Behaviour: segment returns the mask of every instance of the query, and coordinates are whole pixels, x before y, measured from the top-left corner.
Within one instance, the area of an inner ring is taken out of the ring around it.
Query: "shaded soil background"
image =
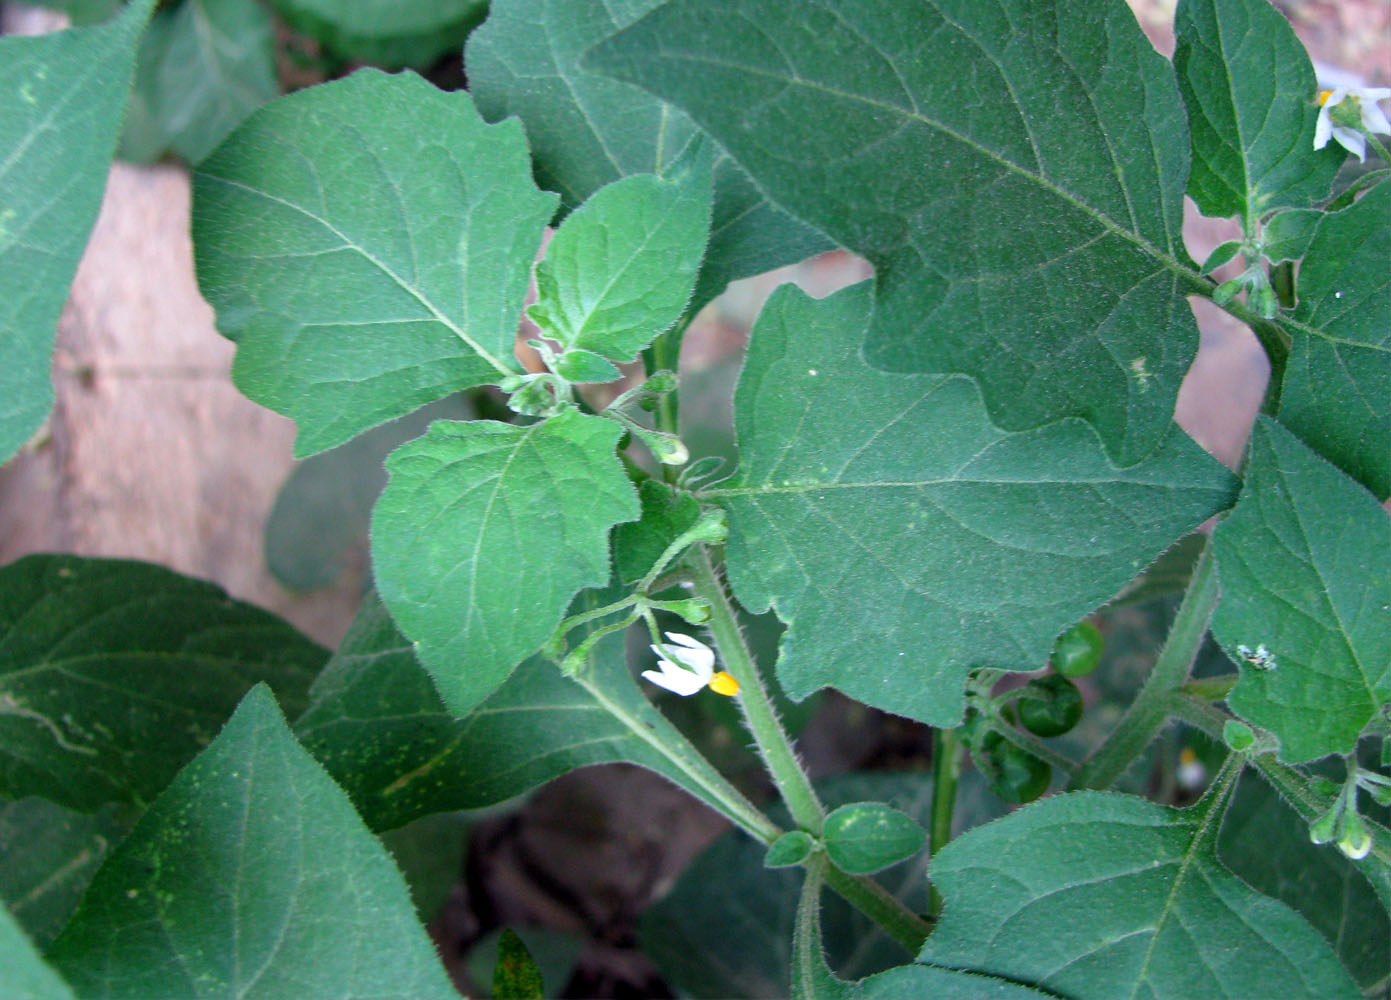
[[[354,614],[368,577],[365,544],[350,548],[348,566],[331,586],[305,593],[288,590],[269,573],[263,539],[267,516],[292,467],[293,423],[245,400],[229,383],[232,345],[220,337],[192,276],[187,169],[174,163],[144,168],[118,164],[112,170],[102,211],[61,320],[53,369],[58,401],[46,430],[0,472],[0,565],[41,550],[138,558],[218,582],[235,596],[274,610],[329,647],[336,645]],[[464,955],[478,938],[499,926],[540,925],[572,933],[582,949],[567,995],[657,997],[673,995],[636,946],[636,917],[664,895],[691,859],[725,829],[724,822],[655,776],[632,767],[614,766],[579,771],[540,790],[523,806],[469,821],[471,838],[431,929],[453,972],[464,982]],[[1205,302],[1197,304],[1203,348],[1179,399],[1178,419],[1196,439],[1228,465],[1236,465],[1265,386],[1265,359],[1245,328]],[[737,285],[703,313],[688,333],[682,371],[729,391],[751,320],[776,284],[794,279],[818,296],[868,275],[868,266],[847,254],[835,254]],[[1391,4],[1383,0],[1289,0],[1280,3],[1323,71],[1350,73],[1369,85],[1391,86]],[[858,769],[926,767],[926,730],[829,696],[801,740],[810,767],[822,775]],[[1160,51],[1171,53],[1173,0],[1133,0],[1132,5]],[[61,19],[46,11],[0,3],[0,23],[8,33],[37,33],[59,27]],[[1193,216],[1186,232],[1196,260],[1228,236],[1225,226]]]

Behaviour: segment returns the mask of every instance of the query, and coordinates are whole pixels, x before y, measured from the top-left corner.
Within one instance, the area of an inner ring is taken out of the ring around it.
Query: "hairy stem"
[[[1186,683],[1218,601],[1216,566],[1209,541],[1195,566],[1193,577],[1150,676],[1119,724],[1106,741],[1074,774],[1068,789],[1107,788],[1118,779],[1161,731],[1169,718],[1167,697]]]
[[[951,840],[953,819],[961,770],[961,747],[955,730],[937,729],[933,731],[933,781],[928,853],[933,857]],[[940,913],[943,901],[935,886],[930,888],[930,913],[934,916]]]
[[[708,625],[713,635],[725,668],[739,683],[740,691],[736,698],[745,721],[768,771],[796,824],[814,835],[820,836],[826,813],[797,757],[789,737],[782,725],[767,688],[749,651],[723,583],[706,548],[700,545],[692,559],[695,594],[709,602],[711,618]]]

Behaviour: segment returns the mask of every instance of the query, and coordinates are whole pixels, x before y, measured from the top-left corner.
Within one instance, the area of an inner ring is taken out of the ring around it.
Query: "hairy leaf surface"
[[[735,401],[742,469],[736,480],[704,493],[730,510],[729,572],[737,597],[750,610],[774,606],[789,628],[782,645],[778,676],[794,699],[829,685],[872,705],[938,726],[955,726],[962,719],[964,678],[976,666],[1032,671],[1045,663],[1055,637],[1118,592],[1173,542],[1232,501],[1231,475],[1176,430],[1150,458],[1126,470],[1111,464],[1091,431],[1076,421],[1013,435],[991,425],[975,387],[967,378],[880,373],[861,361],[855,345],[870,307],[867,283],[817,303],[787,286],[774,295],[758,321]]]
[[[300,1000],[359,998],[413,1000],[458,999],[415,913],[404,881],[383,846],[365,828],[347,798],[291,734],[268,688],[253,688],[215,741],[180,773],[98,872],[80,908],[49,956],[84,998],[144,1000],[154,997],[258,997]]]
[[[40,795],[84,811],[111,800],[141,804],[152,799],[193,755],[206,745],[252,685],[265,680],[275,688],[292,712],[302,708],[312,678],[328,654],[275,615],[229,598],[221,588],[153,565],[129,561],[39,555],[26,557],[0,570],[0,792],[9,797]]]
[[[426,435],[401,447],[386,461],[390,478],[372,517],[372,550],[377,587],[394,620],[411,640],[450,712],[462,718],[492,694],[522,661],[535,652],[558,625],[566,607],[582,588],[606,584],[610,573],[608,532],[615,524],[636,519],[640,512],[636,494],[614,452],[624,429],[616,422],[570,410],[526,428],[489,421],[435,423]]]
[[[455,391],[521,370],[512,350],[532,264],[556,198],[535,189],[519,124],[485,125],[465,93],[443,93],[417,76],[366,71],[282,98],[254,113],[195,173],[193,223],[200,288],[218,313],[218,329],[239,345],[232,375],[242,393],[300,424],[296,452],[301,457],[341,444],[361,432]]]
[[[1391,266],[1391,185],[1381,184],[1348,208],[1325,217],[1309,245],[1299,272],[1299,303],[1295,312],[1294,343],[1285,378],[1279,419],[1309,445],[1384,500],[1391,495]]]
[[[339,651],[314,686],[311,706],[296,723],[296,734],[347,791],[371,828],[392,829],[429,813],[478,808],[509,799],[578,767],[625,760],[656,771],[700,798],[702,793],[645,737],[646,732],[676,743],[675,731],[638,691],[627,665],[623,636],[611,636],[597,645],[591,670],[598,694],[591,693],[540,657],[524,663],[498,691],[462,720],[447,712],[430,680],[417,661],[410,642],[401,635],[378,600],[369,597]],[[570,608],[575,613],[606,602],[586,593]]]
[[[68,986],[44,961],[13,918],[4,908],[0,906],[0,995],[17,1000],[74,1000],[74,995]]]
[[[1184,112],[1169,63],[1154,51],[1122,0],[1008,0],[984,5],[973,0],[810,0],[792,6],[779,0],[672,0],[592,51],[588,64],[674,102],[720,142],[774,201],[872,261],[877,271],[878,305],[866,347],[872,363],[894,371],[965,372],[979,379],[992,417],[1007,429],[1022,430],[1072,415],[1091,421],[1117,462],[1134,465],[1167,436],[1178,388],[1196,349],[1196,330],[1180,293],[1192,287],[1179,235],[1189,145]]]
[[[686,115],[637,88],[580,68],[580,56],[590,47],[653,8],[661,0],[616,0],[604,3],[574,3],[569,0],[493,0],[488,21],[470,37],[466,53],[471,88],[481,113],[493,122],[514,114],[524,122],[535,155],[537,179],[543,188],[560,192],[566,210],[575,208],[598,189],[625,175],[640,173],[662,174],[683,152],[697,132]],[[834,247],[824,236],[772,205],[733,161],[721,152],[715,163],[715,192],[710,243],[691,306],[696,308],[722,291],[728,282],[791,263]]]
[[[1232,514],[1218,527],[1215,539],[1222,599],[1213,622],[1214,634],[1241,668],[1242,677],[1229,700],[1235,712],[1278,735],[1283,760],[1303,762],[1334,753],[1351,753],[1363,728],[1391,697],[1391,518],[1370,494],[1313,453],[1276,422],[1261,417],[1253,433],[1244,491]],[[1272,658],[1267,664],[1251,662],[1263,645]]]
[[[1188,998],[1353,998],[1361,995],[1323,938],[1297,913],[1251,889],[1223,867],[1213,852],[1218,814],[1216,795],[1185,811],[1109,793],[1079,792],[1046,799],[962,836],[936,855],[929,874],[946,901],[942,919],[922,951],[920,962],[994,974],[1078,1000],[1120,997]]]
[[[0,38],[0,463],[8,459],[40,428],[54,403],[50,369],[57,321],[99,210],[133,71],[136,45],[154,0],[138,0],[108,24],[31,38]]]
[[[1315,75],[1309,57],[1287,19],[1266,0],[1183,0],[1174,18],[1177,43],[1173,64],[1188,112],[1194,157],[1187,189],[1204,215],[1256,220],[1280,207],[1304,207],[1326,196],[1345,154],[1336,145],[1310,155],[1317,111]]]

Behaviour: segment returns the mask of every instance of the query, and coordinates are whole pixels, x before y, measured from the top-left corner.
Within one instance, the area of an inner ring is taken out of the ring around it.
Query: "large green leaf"
[[[384,848],[365,828],[346,797],[290,733],[269,689],[253,688],[215,741],[180,773],[98,872],[77,914],[50,951],[50,959],[85,998],[145,1000],[154,997],[242,998],[416,1000],[458,998],[415,915],[405,884]]]
[[[1244,490],[1234,512],[1218,527],[1215,538],[1222,598],[1213,622],[1214,634],[1241,668],[1242,677],[1229,700],[1236,713],[1280,737],[1282,759],[1296,763],[1335,753],[1351,754],[1364,727],[1391,697],[1391,518],[1369,493],[1314,454],[1275,421],[1261,417],[1253,433]],[[1248,661],[1262,646],[1273,658],[1263,667]]]
[[[855,347],[869,309],[869,286],[864,284],[818,302],[787,286],[774,295],[758,321],[735,401],[742,460],[738,478],[704,493],[730,510],[729,573],[742,604],[758,611],[773,605],[788,626],[777,671],[784,687],[796,699],[829,685],[872,705],[943,727],[960,723],[966,674],[977,666],[1030,671],[1045,662],[1055,637],[1111,597],[1177,539],[1230,502],[1234,484],[1229,474],[1176,430],[1148,460],[1123,471],[1108,461],[1090,429],[1076,421],[1011,435],[991,425],[974,384],[961,377],[888,374],[867,367]]]
[[[145,563],[64,556],[29,556],[0,570],[0,793],[9,798],[37,794],[78,809],[89,810],[109,800],[147,803],[215,733],[253,683],[269,681],[293,712],[304,705],[309,684],[328,654],[277,617],[231,598],[218,586]]]
[[[426,435],[398,449],[386,462],[390,479],[372,515],[372,552],[377,587],[394,620],[411,640],[450,712],[462,718],[500,687],[516,666],[548,640],[572,599],[583,588],[606,584],[610,573],[608,531],[617,523],[635,520],[640,512],[637,496],[614,451],[624,429],[615,422],[570,410],[526,428],[489,421],[435,423]]]
[[[658,335],[676,323],[688,305],[708,238],[712,195],[709,156],[695,156],[677,176],[630,175],[605,186],[566,218],[548,247],[546,257],[536,271],[538,302],[528,310],[544,336],[552,338],[564,348],[590,351],[615,361],[629,362]]]
[[[43,960],[10,914],[0,905],[0,994],[10,1000],[74,1000],[74,995],[66,984]]]
[[[106,25],[33,38],[0,38],[0,463],[12,456],[45,421],[54,399],[49,375],[56,325],[100,205],[133,70],[136,45],[154,0],[139,0]]]
[[[347,791],[370,827],[388,830],[430,813],[483,807],[513,797],[578,767],[625,760],[654,770],[701,798],[701,792],[655,747],[648,733],[677,746],[681,738],[638,690],[628,668],[621,634],[600,641],[591,667],[595,694],[539,658],[527,662],[489,699],[461,721],[448,713],[406,640],[374,597],[368,599],[340,649],[313,687],[311,706],[296,723],[297,735]],[[574,608],[577,613],[595,603],[583,594]]]
[[[153,161],[170,149],[192,164],[204,159],[249,113],[277,96],[279,88],[276,72],[272,18],[257,0],[185,0],[179,6],[160,11],[151,22],[140,50],[130,115],[120,149],[122,157],[141,162]]]
[[[1304,207],[1326,196],[1345,154],[1336,145],[1310,155],[1317,112],[1315,75],[1309,57],[1286,18],[1264,0],[1182,0],[1176,14],[1174,67],[1188,112],[1194,156],[1187,189],[1204,215],[1256,220],[1281,207]]]
[[[458,390],[521,370],[512,352],[532,262],[556,199],[535,189],[519,124],[485,125],[464,93],[443,93],[415,75],[366,71],[282,98],[254,113],[195,173],[193,219],[196,261],[202,291],[217,311],[220,331],[238,343],[233,379],[251,399],[294,418],[300,427],[296,453],[303,456],[341,444],[362,431]]]
[[[423,70],[445,52],[457,49],[486,12],[487,0],[271,0],[290,23],[316,37],[328,48],[344,57],[388,68],[410,66]]]
[[[686,115],[636,88],[579,68],[583,51],[655,7],[661,0],[616,0],[604,3],[575,3],[570,0],[492,0],[488,21],[470,37],[466,50],[466,65],[474,98],[484,116],[493,122],[514,114],[524,122],[535,156],[537,178],[542,187],[559,192],[567,209],[573,209],[606,184],[633,173],[663,173],[683,152],[696,132]],[[716,160],[713,223],[708,252],[692,302],[693,308],[716,296],[728,282],[811,256],[834,246],[826,238],[769,203],[744,172],[723,153]]]
[[[1249,771],[1243,778],[1223,819],[1218,851],[1223,863],[1251,887],[1278,899],[1305,917],[1333,945],[1344,965],[1365,990],[1391,974],[1391,920],[1371,884],[1359,873],[1356,865],[1331,845],[1316,845],[1309,840],[1307,824],[1267,785]]]
[[[725,147],[774,201],[869,259],[877,270],[878,306],[866,347],[872,363],[896,371],[966,372],[979,378],[992,418],[1014,431],[1077,415],[1094,424],[1111,455],[1128,466],[1158,447],[1168,433],[1179,384],[1196,350],[1196,329],[1180,294],[1191,287],[1179,234],[1189,146],[1184,112],[1169,64],[1152,49],[1123,0],[1031,0],[911,2],[900,0],[672,0],[591,52],[589,65],[646,88],[680,106]]]
[[[1251,889],[1223,867],[1213,852],[1223,796],[1213,795],[1189,810],[1179,810],[1118,794],[1083,792],[1049,798],[962,836],[937,854],[930,875],[946,901],[942,918],[919,958],[925,963],[989,973],[1077,1000],[1121,997],[1190,998],[1350,998],[1361,995],[1325,940],[1298,914]]]
[[[1382,183],[1345,210],[1324,217],[1299,267],[1299,302],[1293,318],[1297,324],[1283,388],[1279,418],[1307,444],[1366,486],[1382,501],[1391,495],[1391,267],[1391,185]]]
[[[87,885],[113,843],[122,837],[129,825],[116,817],[114,806],[89,814],[72,811],[38,796],[0,803],[0,901],[39,947],[46,947],[58,934],[80,901]]]

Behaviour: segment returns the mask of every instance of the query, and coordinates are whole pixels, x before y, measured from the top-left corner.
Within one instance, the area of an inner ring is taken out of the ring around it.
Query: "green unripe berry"
[[[1080,721],[1084,708],[1080,692],[1070,679],[1060,674],[1052,674],[1031,680],[1025,687],[1025,692],[1016,703],[1019,719],[1022,725],[1031,732],[1041,737],[1054,737],[1070,731]]]
[[[1050,661],[1055,670],[1065,677],[1074,678],[1084,676],[1095,670],[1101,661],[1105,645],[1104,639],[1099,629],[1091,621],[1083,621],[1060,636],[1055,645]]]
[[[978,767],[986,777],[992,789],[1002,800],[1014,804],[1023,804],[1035,800],[1047,790],[1051,782],[1051,766],[1046,762],[1008,741],[997,731],[986,735],[974,756]]]

